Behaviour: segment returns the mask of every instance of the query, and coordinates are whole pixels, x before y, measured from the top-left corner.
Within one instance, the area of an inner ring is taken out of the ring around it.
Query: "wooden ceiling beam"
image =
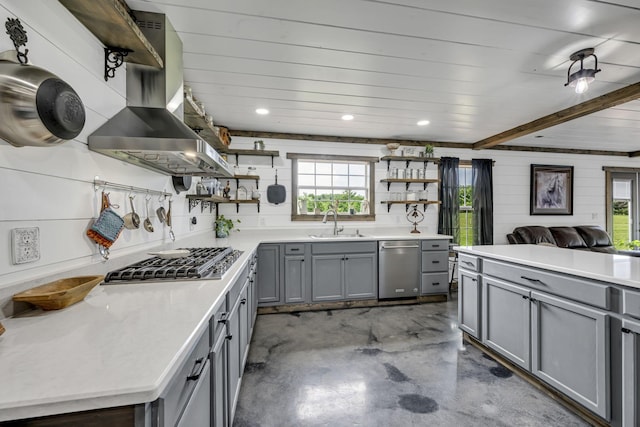
[[[368,144],[377,144],[384,145],[388,143],[397,143],[407,146],[423,146],[427,144],[431,144],[435,146],[454,148],[470,148],[470,143],[462,143],[441,141],[419,140],[373,138],[351,137],[326,135],[301,134],[258,131],[236,130],[228,130],[232,136],[256,138],[283,139],[294,140],[317,141]]]
[[[428,143],[438,147],[465,149],[472,149],[474,144],[468,143],[449,142],[441,141],[428,141],[370,138],[348,137],[325,135],[318,135],[268,132],[264,131],[230,130],[232,136],[255,138],[282,139],[308,141],[318,141],[348,143],[383,144],[391,142],[396,142],[406,146],[422,146]],[[630,157],[640,156],[640,151],[630,153],[621,151],[605,150],[598,150],[563,148],[505,145],[492,147],[491,149],[507,151],[540,152],[571,154],[598,155],[605,156]]]
[[[584,116],[640,98],[640,82],[639,82],[614,91],[540,118],[476,142],[473,145],[473,149],[483,149],[490,148],[522,136],[535,132]]]

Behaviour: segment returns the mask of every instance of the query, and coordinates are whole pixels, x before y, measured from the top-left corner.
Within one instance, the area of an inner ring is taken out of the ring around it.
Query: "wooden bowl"
[[[98,284],[103,280],[104,276],[100,275],[96,276],[81,276],[62,279],[52,282],[18,293],[13,296],[14,301],[28,302],[45,310],[54,310],[66,307],[83,300],[88,293]]]

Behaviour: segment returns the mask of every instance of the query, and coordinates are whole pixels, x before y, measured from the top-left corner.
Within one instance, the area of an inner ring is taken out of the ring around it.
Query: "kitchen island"
[[[537,245],[495,245],[455,248],[459,253],[459,326],[466,340],[499,357],[513,368],[546,386],[596,424],[620,426],[638,426],[639,416],[640,383],[638,373],[640,366],[640,259],[623,255],[606,254]]]
[[[0,338],[0,421],[12,420],[98,409],[139,405],[137,420],[144,423],[151,415],[146,405],[157,400],[166,389],[206,333],[212,319],[220,309],[233,286],[246,275],[247,268],[261,243],[306,242],[322,240],[310,238],[308,230],[244,230],[225,239],[216,239],[209,233],[187,238],[152,250],[162,250],[189,247],[231,246],[243,253],[221,280],[202,280],[111,285],[99,285],[83,301],[59,311],[30,310],[2,320],[7,330]],[[379,239],[427,239],[448,241],[448,236],[403,233],[392,229],[363,229],[365,237],[339,238],[330,241],[375,241]],[[148,256],[145,252],[93,265],[92,272],[102,274]],[[67,276],[79,274],[71,270]]]

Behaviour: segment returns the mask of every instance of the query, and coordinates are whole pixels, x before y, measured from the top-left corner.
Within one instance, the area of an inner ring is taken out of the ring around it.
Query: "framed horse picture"
[[[531,164],[530,193],[530,215],[573,215],[573,166],[541,165]]]

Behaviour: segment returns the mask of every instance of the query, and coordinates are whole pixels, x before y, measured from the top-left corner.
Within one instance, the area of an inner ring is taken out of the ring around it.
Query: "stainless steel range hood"
[[[130,63],[126,65],[127,106],[88,137],[88,145],[91,150],[159,172],[171,175],[232,176],[233,174],[228,164],[210,144],[201,138],[182,121],[183,113],[183,88],[182,43],[165,15],[157,13],[134,11],[135,19],[143,33],[156,49],[164,61],[165,67],[161,69]]]

